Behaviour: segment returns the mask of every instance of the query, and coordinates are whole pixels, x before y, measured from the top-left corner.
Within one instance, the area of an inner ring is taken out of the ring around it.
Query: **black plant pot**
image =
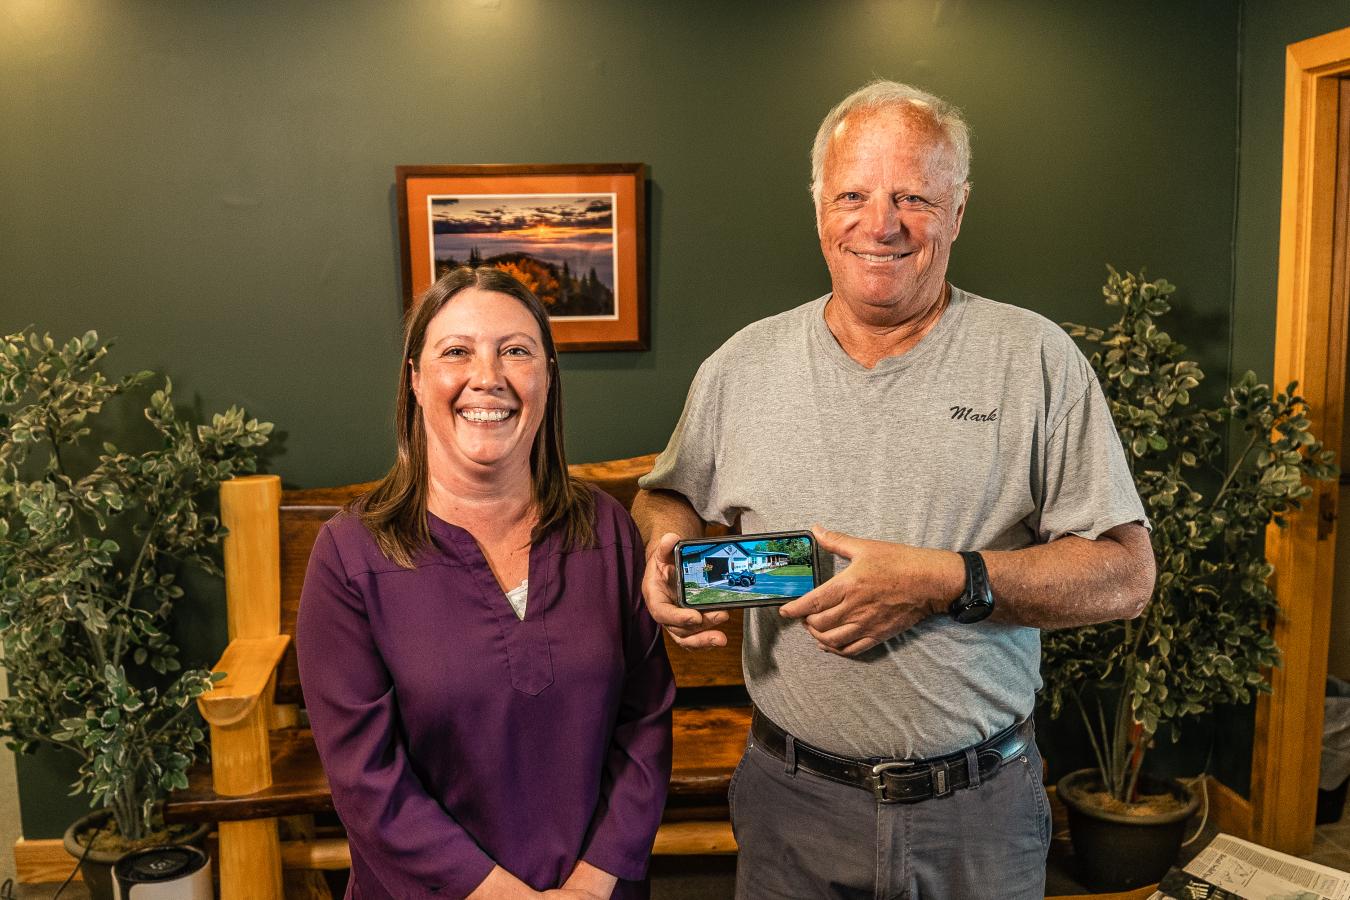
[[[113,866],[127,851],[103,851],[91,848],[86,855],[86,846],[76,841],[76,835],[88,828],[103,825],[111,816],[111,812],[105,809],[90,813],[73,822],[64,833],[63,840],[65,850],[76,859],[82,859],[80,870],[91,900],[114,900],[112,873]],[[208,824],[203,824],[192,832],[174,840],[165,841],[170,845],[188,845],[203,848],[209,829]]]
[[[1056,792],[1068,811],[1069,827],[1079,879],[1093,891],[1122,891],[1157,883],[1177,859],[1187,822],[1198,808],[1199,800],[1177,781],[1161,783],[1144,779],[1143,789],[1150,793],[1169,792],[1185,802],[1185,807],[1172,812],[1148,816],[1131,816],[1107,811],[1085,803],[1079,791],[1099,788],[1100,780],[1096,769],[1082,769],[1065,775],[1057,784]]]

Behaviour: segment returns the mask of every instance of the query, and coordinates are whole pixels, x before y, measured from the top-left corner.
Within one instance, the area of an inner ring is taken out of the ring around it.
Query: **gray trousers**
[[[729,796],[733,828],[739,847],[736,894],[738,900],[838,898],[856,900],[1043,900],[1046,856],[1051,838],[1050,810],[1041,778],[1041,759],[1034,744],[981,784],[914,804],[878,803],[870,793],[793,768],[751,741],[731,781]]]

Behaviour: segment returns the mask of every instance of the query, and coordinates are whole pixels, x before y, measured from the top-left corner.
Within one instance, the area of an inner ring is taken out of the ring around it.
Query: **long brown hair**
[[[429,487],[426,438],[422,412],[412,390],[412,368],[418,366],[429,323],[460,292],[471,287],[509,296],[520,302],[538,323],[547,360],[549,384],[544,416],[531,449],[531,482],[537,520],[530,537],[533,544],[554,527],[560,528],[567,549],[594,545],[594,498],[588,486],[568,474],[563,439],[561,387],[556,350],[544,306],[529,289],[503,271],[486,266],[478,268],[459,267],[443,275],[412,305],[405,318],[403,353],[395,405],[396,460],[389,472],[366,494],[352,503],[351,509],[371,531],[385,556],[405,568],[414,568],[414,554],[431,543],[427,522]]]

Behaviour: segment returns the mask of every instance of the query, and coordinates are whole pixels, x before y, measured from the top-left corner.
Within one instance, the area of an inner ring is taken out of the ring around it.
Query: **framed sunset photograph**
[[[646,167],[638,162],[625,164],[400,166],[396,169],[400,222],[405,309],[444,273],[458,266],[492,266],[506,271],[534,291],[549,312],[555,342],[559,350],[648,350],[648,325],[644,199]]]

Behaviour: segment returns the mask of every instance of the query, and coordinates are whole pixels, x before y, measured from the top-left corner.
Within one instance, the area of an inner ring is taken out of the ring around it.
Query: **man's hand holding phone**
[[[964,566],[955,552],[917,547],[899,543],[865,539],[815,526],[813,532],[821,549],[850,560],[850,565],[814,590],[779,609],[781,617],[800,619],[822,650],[848,657],[858,656],[933,615],[945,615],[949,602],[964,588]]]
[[[679,645],[687,649],[709,649],[726,646],[727,636],[717,628],[728,620],[729,612],[711,610],[702,612],[679,605],[681,586],[680,569],[674,558],[674,549],[681,537],[674,533],[665,533],[658,539],[649,543],[643,585],[643,593],[649,612],[657,623],[665,627]]]

